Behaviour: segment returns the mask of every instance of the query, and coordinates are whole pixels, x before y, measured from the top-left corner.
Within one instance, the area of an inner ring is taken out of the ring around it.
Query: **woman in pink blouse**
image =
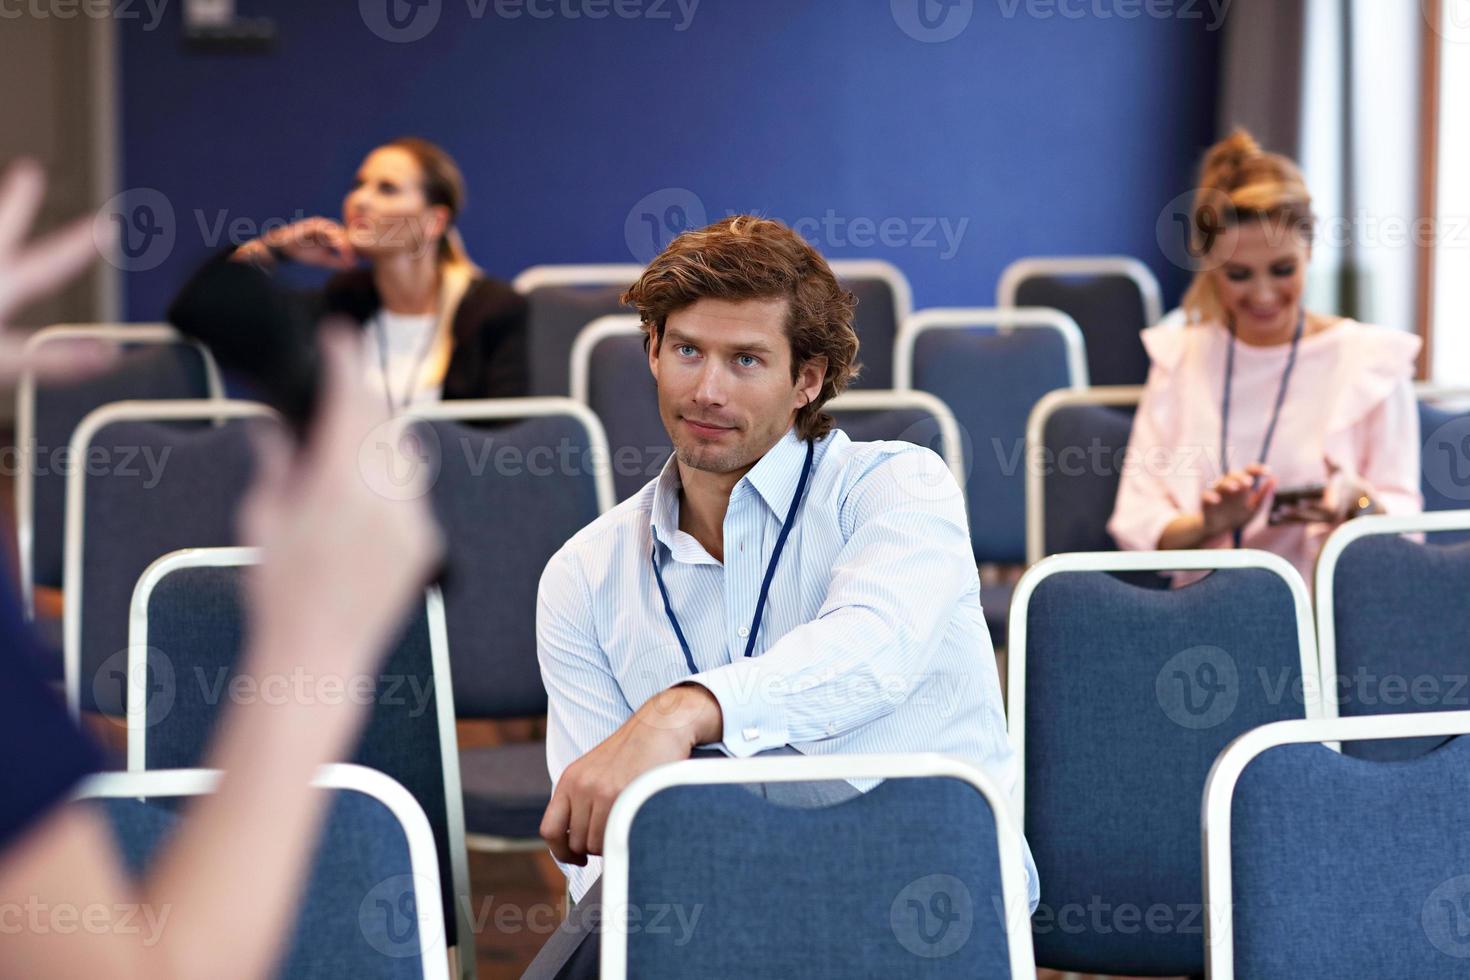
[[[1247,132],[1239,130],[1208,151],[1193,208],[1194,254],[1201,256],[1200,268],[1183,302],[1188,324],[1152,327],[1141,334],[1153,363],[1132,430],[1129,450],[1109,531],[1121,547],[1132,550],[1249,547],[1267,550],[1289,559],[1307,578],[1325,537],[1342,521],[1363,512],[1412,513],[1422,509],[1417,411],[1411,380],[1420,339],[1404,332],[1304,310],[1302,302],[1315,218],[1301,172],[1288,158],[1263,152]]]

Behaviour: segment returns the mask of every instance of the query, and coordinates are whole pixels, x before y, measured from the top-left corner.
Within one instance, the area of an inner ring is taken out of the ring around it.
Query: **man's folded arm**
[[[591,616],[593,607],[583,575],[570,554],[555,555],[543,573],[538,590],[537,649],[543,682],[548,696],[547,752],[550,777],[554,786],[568,767],[613,734],[633,714],[596,638]],[[562,864],[572,881],[574,899],[596,878],[599,868],[591,863],[585,868]]]
[[[842,505],[842,525],[849,538],[835,560],[831,585],[816,619],[790,631],[763,654],[696,674],[693,680],[709,689],[719,702],[724,720],[723,748],[740,758],[778,746],[836,737],[891,713],[924,678],[935,639],[955,615],[956,604],[977,579],[961,491],[949,472],[932,452],[918,448],[886,454],[858,479]]]

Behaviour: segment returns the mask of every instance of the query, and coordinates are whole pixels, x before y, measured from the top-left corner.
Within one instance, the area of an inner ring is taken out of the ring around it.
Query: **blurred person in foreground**
[[[241,980],[270,976],[284,950],[329,797],[309,785],[318,767],[348,755],[368,709],[340,699],[259,700],[227,710],[205,763],[224,772],[217,792],[190,801],[176,831],[139,881],[127,874],[104,816],[90,804],[67,802],[79,781],[98,767],[98,753],[34,670],[30,637],[9,583],[0,583],[0,759],[0,978],[84,977]],[[241,511],[242,535],[265,554],[247,583],[248,638],[242,674],[286,674],[306,664],[319,676],[344,678],[374,672],[412,600],[419,595],[443,547],[424,498],[391,502],[372,490],[357,453],[362,439],[387,416],[382,402],[362,385],[357,339],[351,330],[327,326],[321,333],[324,387],[318,415],[300,450],[275,433],[260,438],[257,478]],[[63,284],[97,256],[90,221],[81,222],[29,248],[22,245],[44,195],[44,176],[33,164],[17,164],[0,181],[0,384],[12,384],[22,371],[21,343],[2,328],[15,309]],[[32,366],[50,380],[63,380],[107,364],[109,353],[95,346],[59,348]],[[53,930],[24,912],[35,908],[87,910],[88,929]],[[93,928],[96,908],[121,919]]]
[[[1200,267],[1183,301],[1187,323],[1150,327],[1141,335],[1153,363],[1131,433],[1128,456],[1109,530],[1120,546],[1132,550],[1252,547],[1286,557],[1309,580],[1326,535],[1345,520],[1363,513],[1413,514],[1421,510],[1418,417],[1411,377],[1421,341],[1410,333],[1305,309],[1304,298],[1316,219],[1299,167],[1285,157],[1263,151],[1245,130],[1239,130],[1207,151],[1193,208],[1192,254],[1200,256]]]

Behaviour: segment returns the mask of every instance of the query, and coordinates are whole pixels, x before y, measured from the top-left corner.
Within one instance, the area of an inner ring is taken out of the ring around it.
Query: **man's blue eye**
[[[738,356],[737,359],[744,367],[752,367],[759,363],[758,361],[753,355],[743,354]]]
[[[687,344],[681,344],[676,347],[676,353],[682,356],[692,356],[693,350],[694,350],[692,346]]]

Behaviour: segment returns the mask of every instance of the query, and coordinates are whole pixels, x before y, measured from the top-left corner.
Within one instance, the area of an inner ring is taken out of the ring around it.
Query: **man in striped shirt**
[[[855,376],[858,341],[852,326],[853,301],[817,252],[779,222],[739,215],[675,239],[623,298],[641,314],[661,415],[676,451],[659,477],[577,534],[549,562],[539,586],[538,653],[549,700],[548,763],[556,788],[540,828],[579,902],[598,877],[606,818],[619,792],[641,773],[710,746],[737,758],[774,750],[812,755],[888,752],[942,752],[977,764],[1007,793],[1018,775],[1007,737],[993,650],[984,619],[962,492],[937,454],[906,442],[851,442],[821,408]],[[1035,905],[1038,884],[1027,852],[1028,889]]]

